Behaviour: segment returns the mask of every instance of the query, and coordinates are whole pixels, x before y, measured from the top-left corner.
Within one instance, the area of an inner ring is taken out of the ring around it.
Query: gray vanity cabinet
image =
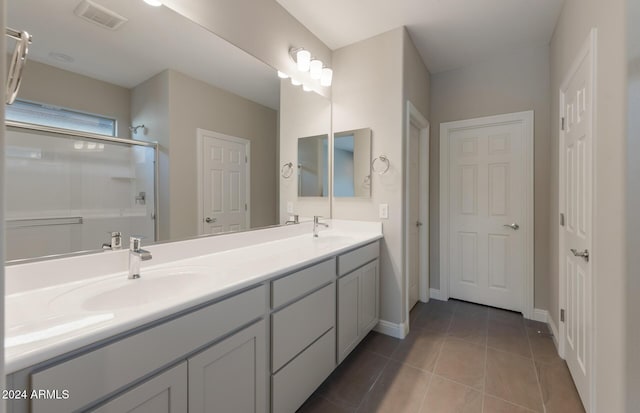
[[[189,413],[230,412],[255,413],[265,413],[266,409],[267,382],[265,373],[267,368],[265,321],[260,321],[196,355],[188,359],[189,379]]]
[[[186,413],[188,408],[187,383],[187,363],[183,362],[176,366],[135,387],[100,407],[89,412],[93,413]]]
[[[343,255],[338,258],[338,273],[340,277],[338,281],[338,315],[337,360],[340,364],[348,355],[375,326],[379,319],[379,250],[378,241]]]

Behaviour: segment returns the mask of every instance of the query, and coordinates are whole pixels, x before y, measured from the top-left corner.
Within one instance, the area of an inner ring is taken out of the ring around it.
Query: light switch
[[[382,219],[388,219],[389,212],[388,209],[388,204],[380,204],[379,207],[379,218]]]
[[[287,202],[287,213],[292,214],[293,214],[294,211],[293,204],[292,202]]]

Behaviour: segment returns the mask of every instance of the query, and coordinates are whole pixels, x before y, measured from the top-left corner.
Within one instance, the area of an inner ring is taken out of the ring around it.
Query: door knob
[[[217,221],[217,218],[214,218],[206,217],[205,220],[206,223],[213,223]]]
[[[515,223],[511,223],[513,224],[505,224],[504,227],[508,227],[514,230],[518,230],[520,228],[519,224]]]
[[[585,261],[589,262],[589,257],[590,255],[588,250],[586,248],[585,250],[580,252],[575,249],[570,249],[574,256],[579,257],[581,257],[586,260]]]
[[[422,222],[418,221],[417,220],[416,225],[417,227],[421,227],[423,224]]]

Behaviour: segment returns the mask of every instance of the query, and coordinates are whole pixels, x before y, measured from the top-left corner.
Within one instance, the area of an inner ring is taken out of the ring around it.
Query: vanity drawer
[[[65,400],[57,400],[35,399],[31,401],[31,413],[67,413],[81,408],[118,390],[205,345],[212,342],[234,330],[264,316],[267,294],[263,285],[154,327],[137,333],[31,375],[31,388],[36,389],[50,389],[69,390],[70,397]]]
[[[335,279],[335,257],[279,279],[272,282],[272,308],[275,308],[293,300]]]
[[[339,256],[338,259],[338,275],[342,276],[367,263],[379,257],[379,241],[377,241],[352,251]]]
[[[304,402],[330,374],[335,369],[335,329],[331,329],[279,372],[272,376],[272,413],[288,413],[296,411]]]
[[[335,326],[335,309],[336,287],[334,282],[320,290],[288,306],[272,315],[272,372],[276,372],[284,365],[329,329]]]

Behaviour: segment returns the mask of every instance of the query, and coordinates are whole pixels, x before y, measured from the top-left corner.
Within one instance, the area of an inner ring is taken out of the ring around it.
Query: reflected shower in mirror
[[[321,135],[319,136],[306,137],[298,139],[298,163],[297,167],[298,181],[298,197],[328,197],[328,135]]]
[[[334,134],[334,154],[333,158],[334,166],[333,191],[335,197],[350,197],[369,198],[371,195],[371,129],[366,128],[356,130],[340,132]]]

